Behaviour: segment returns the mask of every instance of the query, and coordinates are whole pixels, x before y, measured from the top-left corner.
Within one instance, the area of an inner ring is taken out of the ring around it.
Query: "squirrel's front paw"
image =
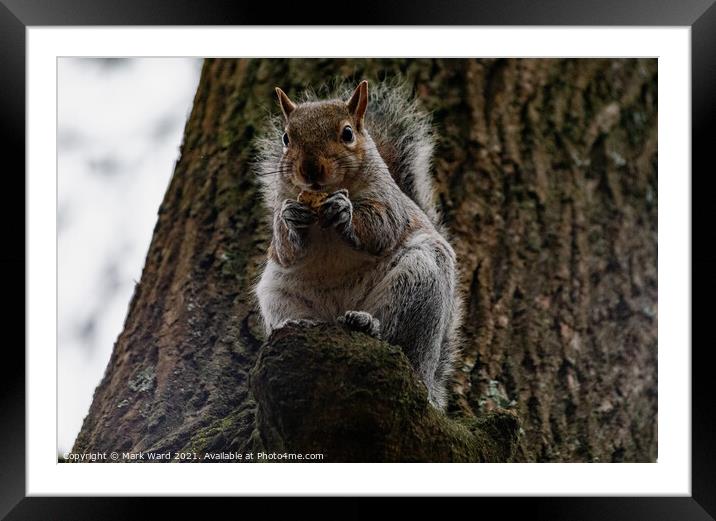
[[[293,200],[287,199],[282,203],[281,216],[288,229],[295,231],[305,229],[317,221],[318,217],[314,211],[308,206]]]
[[[353,206],[348,196],[348,190],[342,189],[330,195],[326,199],[321,205],[319,209],[319,214],[321,222],[321,227],[326,228],[333,225],[338,231],[344,231],[349,228],[352,222]]]

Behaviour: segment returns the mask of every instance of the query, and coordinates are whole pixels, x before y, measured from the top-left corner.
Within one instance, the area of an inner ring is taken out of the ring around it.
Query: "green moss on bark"
[[[425,388],[417,378],[401,349],[365,335],[325,325],[310,328],[286,327],[274,333],[260,352],[257,364],[250,376],[251,387],[258,403],[257,428],[263,446],[270,451],[323,453],[327,462],[488,462],[509,461],[516,447],[519,427],[516,415],[501,410],[478,418],[453,419],[429,405]]]

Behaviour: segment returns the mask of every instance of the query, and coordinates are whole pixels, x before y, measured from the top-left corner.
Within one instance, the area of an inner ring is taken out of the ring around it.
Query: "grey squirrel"
[[[430,169],[433,147],[430,120],[399,85],[378,85],[368,108],[368,82],[363,80],[351,94],[327,100],[310,99],[296,104],[279,88],[275,88],[284,118],[272,120],[272,130],[257,140],[259,152],[255,165],[272,218],[273,233],[265,268],[255,290],[267,334],[289,322],[310,324],[320,322],[338,323],[383,339],[401,347],[428,390],[430,404],[443,410],[447,400],[446,385],[453,370],[461,308],[457,292],[456,257],[442,230],[434,203]]]

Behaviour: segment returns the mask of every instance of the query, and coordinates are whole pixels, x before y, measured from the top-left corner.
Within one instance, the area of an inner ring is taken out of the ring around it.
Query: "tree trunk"
[[[194,451],[201,458],[206,451],[265,451],[324,452],[328,461],[655,461],[657,453],[657,60],[450,59],[280,60],[206,60],[176,168],[162,205],[140,283],[136,287],[125,324],[73,451]],[[334,328],[281,332],[265,342],[251,289],[261,270],[271,233],[251,167],[251,142],[269,111],[276,112],[272,88],[279,85],[290,94],[338,78],[379,80],[400,73],[414,85],[424,107],[433,113],[439,139],[435,161],[438,201],[458,257],[465,303],[464,342],[447,418],[424,405],[425,398],[401,352],[386,344]],[[438,447],[425,451],[423,440]]]

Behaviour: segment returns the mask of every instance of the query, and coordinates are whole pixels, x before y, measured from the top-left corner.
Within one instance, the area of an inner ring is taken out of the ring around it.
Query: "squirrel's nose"
[[[300,166],[300,173],[308,183],[312,184],[322,179],[325,175],[325,170],[324,166],[320,161],[310,158],[312,159],[304,159]]]

